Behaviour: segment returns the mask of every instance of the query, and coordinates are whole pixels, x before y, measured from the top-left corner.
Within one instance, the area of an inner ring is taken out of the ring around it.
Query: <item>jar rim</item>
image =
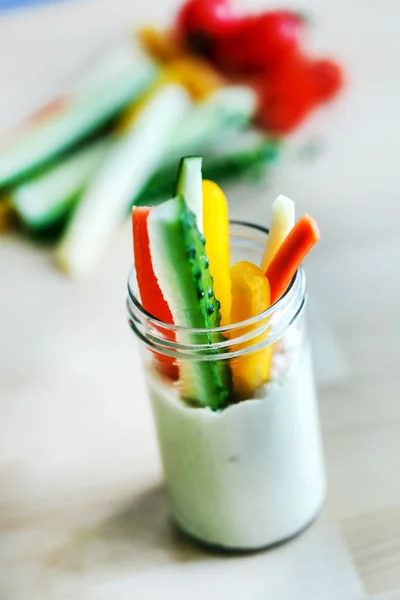
[[[157,329],[161,328],[166,332],[174,333],[207,334],[225,334],[230,333],[235,330],[255,325],[261,321],[266,321],[275,313],[281,309],[288,309],[288,305],[292,303],[291,298],[296,297],[302,299],[301,303],[294,312],[293,317],[294,319],[304,303],[304,298],[306,294],[306,281],[303,267],[300,267],[296,272],[289,285],[281,297],[265,310],[251,318],[233,324],[211,328],[190,328],[183,326],[167,323],[159,319],[147,311],[133,292],[131,286],[131,282],[136,280],[134,266],[130,270],[127,284],[128,296],[128,311],[131,317],[135,316],[132,312],[129,301],[133,303],[134,307],[139,314],[146,319],[147,324]],[[259,225],[240,220],[229,220],[230,225],[235,225],[257,230],[267,235],[269,234],[269,229]]]

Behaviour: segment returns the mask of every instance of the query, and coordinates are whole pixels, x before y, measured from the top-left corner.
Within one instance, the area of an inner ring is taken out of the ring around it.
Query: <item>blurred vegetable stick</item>
[[[182,86],[171,85],[162,87],[145,106],[129,129],[120,136],[83,195],[74,211],[56,251],[55,257],[58,264],[63,270],[74,276],[84,275],[97,264],[129,210],[133,199],[139,192],[162,160],[169,143],[191,105],[190,97]]]
[[[152,83],[158,72],[158,68],[154,62],[143,54],[138,54],[132,42],[117,48],[114,52],[109,53],[73,87],[57,99],[49,103],[46,109],[42,109],[19,128],[14,135],[8,137],[0,148],[0,187],[19,181],[59,155],[100,128]]]
[[[95,175],[111,149],[114,141],[114,136],[109,136],[89,144],[73,153],[43,173],[36,176],[9,192],[10,203],[14,206],[24,225],[33,231],[39,231],[63,222],[67,215],[83,193],[86,186]]]
[[[37,233],[44,231],[49,227],[64,223],[72,208],[80,199],[86,186],[104,161],[102,142],[98,142],[93,147],[82,150],[67,161],[61,163],[45,173],[10,192],[9,201],[27,227]],[[246,149],[225,154],[207,155],[200,146],[201,152],[194,153],[204,153],[203,168],[203,176],[221,184],[242,178],[251,179],[266,173],[266,166],[273,162],[278,154],[279,147],[276,141],[265,139]],[[176,181],[176,175],[171,169],[171,161],[167,164],[161,165],[150,178],[140,193],[132,197],[131,205],[154,205],[170,196]],[[87,156],[80,162],[84,152]]]
[[[245,150],[234,151],[224,154],[207,156],[204,152],[203,167],[203,177],[219,184],[230,181],[234,181],[241,178],[259,178],[261,174],[265,174],[267,165],[273,162],[278,155],[279,147],[278,142],[266,139]],[[146,185],[140,195],[135,201],[136,204],[155,204],[168,197],[173,189],[176,176],[171,171],[171,165],[169,164],[158,169]]]
[[[200,59],[188,57],[181,57],[172,61],[162,69],[159,76],[152,86],[143,93],[138,102],[136,101],[128,107],[122,116],[118,129],[123,130],[129,127],[136,117],[138,113],[156,92],[161,86],[176,83],[185,87],[194,101],[200,101],[205,99],[218,89],[224,85],[224,81],[220,75],[209,65]]]
[[[149,27],[144,27],[134,32],[134,36],[138,38],[140,44],[145,52],[155,60],[162,63],[167,63],[181,57],[186,51],[181,47],[172,31],[172,32],[156,30],[155,28],[147,26]]]
[[[0,198],[0,234],[5,232],[11,229],[15,226],[18,221],[18,217],[14,207],[8,197],[4,196],[5,197]]]
[[[255,110],[255,98],[251,90],[238,86],[228,86],[218,90],[190,110],[164,153],[162,164],[155,171],[140,193],[132,196],[131,205],[138,201],[145,204],[165,199],[172,193],[176,178],[176,163],[182,156],[192,154],[205,155],[205,176],[210,179],[222,180],[249,175],[273,160],[277,152],[277,142],[260,138],[246,150],[236,150],[237,142],[242,139],[239,133],[249,122]],[[37,232],[65,221],[72,208],[80,199],[85,189],[100,167],[114,144],[118,142],[119,135],[112,135],[86,145],[69,156],[64,158],[51,167],[18,186],[10,190],[9,197],[24,223],[29,228]],[[229,142],[230,153],[210,157],[210,151],[221,138]]]

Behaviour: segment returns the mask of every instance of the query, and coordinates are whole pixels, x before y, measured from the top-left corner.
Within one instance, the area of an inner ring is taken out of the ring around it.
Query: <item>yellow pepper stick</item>
[[[264,253],[261,264],[261,270],[265,273],[280,246],[294,225],[295,219],[295,206],[293,201],[284,195],[279,195],[273,203],[270,229]]]
[[[230,322],[232,295],[231,286],[230,269],[229,229],[228,206],[226,198],[220,187],[214,182],[207,180],[203,180],[202,184],[203,200],[203,230],[206,243],[206,250],[207,256],[210,262],[210,271],[214,281],[214,290],[215,296],[221,304],[221,325],[228,325]]]
[[[184,52],[184,50],[178,42],[175,35],[170,31],[161,31],[149,26],[140,29],[135,33],[144,51],[155,60],[162,63],[167,63],[181,56]]]
[[[188,55],[176,59],[168,64],[165,68],[166,76],[179,83],[185,86],[194,101],[201,101],[225,84],[223,77],[208,63],[199,58]]]
[[[158,79],[142,96],[138,103],[137,101],[127,109],[121,118],[119,129],[123,131],[129,127],[141,109],[160,86],[171,83],[178,83],[184,86],[194,101],[201,101],[217,89],[223,86],[223,81],[220,75],[209,65],[200,59],[188,57],[180,57],[164,66]]]
[[[238,323],[260,314],[270,306],[270,289],[268,281],[263,272],[258,266],[246,261],[236,263],[231,269],[232,298],[231,323]],[[232,359],[231,365],[235,398],[240,400],[252,397],[256,389],[269,380],[272,351],[272,346],[268,346],[260,350]],[[239,347],[235,346],[234,350],[248,348],[265,340],[269,333],[265,332],[246,342],[241,343]],[[259,327],[261,323],[240,328],[240,335],[247,335]]]

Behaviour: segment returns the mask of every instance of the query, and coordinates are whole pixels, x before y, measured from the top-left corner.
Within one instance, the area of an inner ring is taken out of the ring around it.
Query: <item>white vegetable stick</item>
[[[271,224],[267,242],[261,264],[261,269],[265,272],[270,264],[280,246],[294,225],[295,221],[295,205],[293,201],[284,195],[279,195],[273,203],[272,208]]]

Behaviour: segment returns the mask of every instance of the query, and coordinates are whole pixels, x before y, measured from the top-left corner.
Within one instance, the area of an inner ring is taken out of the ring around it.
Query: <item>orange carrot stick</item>
[[[169,324],[173,324],[172,314],[166,301],[163,296],[153,269],[149,243],[149,238],[147,225],[147,221],[151,208],[149,207],[134,207],[132,211],[132,227],[133,235],[134,257],[137,281],[141,299],[141,303],[145,310],[158,319]],[[156,353],[154,353],[156,358],[158,370],[165,375],[173,379],[177,379],[178,375],[178,371],[177,366],[173,358]],[[170,340],[175,340],[174,332],[170,332],[165,336]]]
[[[287,288],[301,263],[310,250],[320,238],[317,222],[307,214],[304,214],[294,226],[281,245],[276,253],[265,274],[269,281],[271,293],[271,302],[274,303],[281,297]]]

